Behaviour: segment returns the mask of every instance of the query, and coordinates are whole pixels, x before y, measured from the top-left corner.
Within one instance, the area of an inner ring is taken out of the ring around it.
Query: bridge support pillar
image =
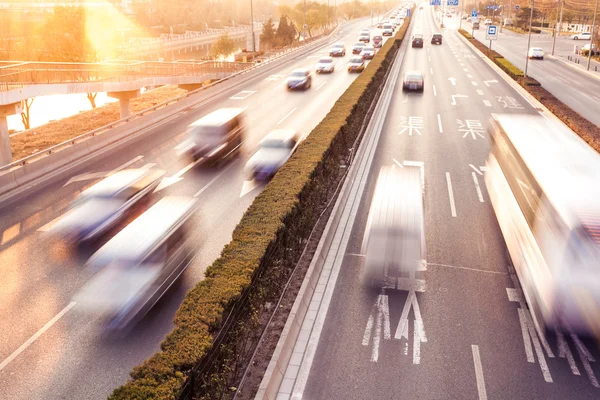
[[[121,119],[127,117],[131,114],[130,101],[129,100],[140,96],[140,89],[137,90],[129,91],[109,92],[106,94],[110,97],[115,98],[119,100],[120,108],[120,115]]]
[[[0,167],[12,163],[12,154],[10,144],[7,116],[21,113],[22,111],[21,102],[17,103],[4,105],[0,105]]]

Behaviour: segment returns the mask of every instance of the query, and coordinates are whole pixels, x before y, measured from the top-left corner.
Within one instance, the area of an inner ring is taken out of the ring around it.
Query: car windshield
[[[436,38],[440,38],[443,36],[440,34],[434,34],[433,37]]]
[[[537,51],[539,52],[544,51],[540,48],[532,48],[532,51]]]
[[[365,44],[361,42],[362,43],[357,43],[353,46],[358,47],[364,47],[365,45]]]
[[[417,34],[419,35],[414,35],[413,39],[418,40],[422,39],[422,35]]]
[[[303,71],[295,71],[291,73],[291,77],[305,77],[306,75],[307,74]]]
[[[363,51],[368,52],[370,51],[374,51],[374,48],[372,47],[365,47],[363,50]]]
[[[407,74],[406,76],[406,80],[419,81],[422,79],[421,75],[415,74]]]
[[[319,60],[319,63],[323,64],[327,64],[332,63],[332,60],[330,59],[324,58],[326,59],[323,59]]]
[[[288,142],[286,141],[275,139],[266,139],[261,142],[260,145],[261,148],[277,149],[281,149],[288,148]]]
[[[343,48],[343,45],[341,44],[334,44],[332,47],[332,48],[339,49]]]
[[[360,64],[364,61],[360,58],[354,58],[350,60],[350,63],[355,63]]]

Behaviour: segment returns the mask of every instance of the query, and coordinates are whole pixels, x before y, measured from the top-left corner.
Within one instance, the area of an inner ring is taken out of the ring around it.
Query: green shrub
[[[199,363],[211,348],[214,336],[219,330],[226,315],[255,277],[255,273],[267,265],[274,254],[284,254],[290,247],[301,248],[300,239],[307,237],[316,220],[315,205],[326,199],[331,188],[331,177],[339,173],[339,160],[356,136],[401,41],[409,23],[408,18],[394,40],[388,40],[368,66],[341,96],[323,121],[312,131],[293,156],[280,170],[273,179],[255,199],[232,234],[232,240],[223,250],[220,257],[206,270],[206,278],[189,291],[174,318],[175,327],[161,344],[161,350],[131,372],[131,380],[115,390],[109,398],[113,400],[150,399],[159,400],[173,399],[178,396],[192,368]],[[221,346],[236,346],[223,342]]]
[[[507,60],[504,58],[501,57],[494,59],[494,62],[504,71],[514,79],[516,79],[520,78],[524,76],[524,73],[519,69]]]
[[[473,36],[465,30],[463,29],[459,29],[459,33],[463,35],[466,38],[470,40],[471,39],[473,39]]]

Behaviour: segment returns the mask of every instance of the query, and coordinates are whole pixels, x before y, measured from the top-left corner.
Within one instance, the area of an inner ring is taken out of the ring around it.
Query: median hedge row
[[[330,176],[339,174],[339,157],[348,152],[359,132],[362,121],[367,116],[370,105],[384,80],[385,74],[403,38],[409,23],[408,18],[394,40],[388,40],[367,67],[338,100],[324,120],[313,130],[294,155],[281,169],[250,206],[233,232],[232,240],[223,250],[220,257],[207,269],[206,278],[189,291],[174,318],[174,329],[161,344],[161,350],[131,371],[131,380],[115,390],[109,399],[113,400],[132,399],[172,399],[177,398],[192,368],[200,362],[210,349],[226,315],[252,281],[259,267],[269,274],[269,261],[274,253],[286,252],[290,246],[299,246],[303,235],[307,237],[317,218],[314,211],[314,197],[321,197],[331,189]]]
[[[547,108],[557,117],[598,152],[600,152],[600,127],[591,122],[558,99],[541,85],[538,81],[530,77],[524,78],[524,73],[496,52],[489,52],[487,46],[471,36],[469,33],[461,29],[459,32],[500,67],[504,71]]]

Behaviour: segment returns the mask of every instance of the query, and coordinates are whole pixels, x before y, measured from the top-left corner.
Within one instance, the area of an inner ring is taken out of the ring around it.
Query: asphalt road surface
[[[521,298],[517,279],[513,274],[505,245],[483,182],[482,169],[488,154],[487,123],[491,113],[536,113],[535,109],[505,82],[460,39],[455,29],[444,29],[444,45],[434,47],[426,40],[423,50],[409,48],[403,64],[401,76],[408,70],[417,69],[425,73],[425,92],[405,94],[397,87],[388,113],[350,240],[335,286],[303,397],[310,400],[328,399],[599,399],[600,354],[595,343],[575,336],[549,337],[546,343],[519,321],[529,313]],[[426,284],[423,291],[385,289],[379,292],[363,288],[360,277],[363,260],[361,248],[368,211],[378,171],[383,165],[423,165],[427,256],[426,271],[416,274]],[[421,29],[427,39],[437,30],[429,6],[416,14],[414,33]]]
[[[224,245],[230,241],[232,231],[261,188],[256,182],[245,181],[243,166],[262,138],[270,131],[277,128],[293,128],[305,136],[324,118],[337,99],[358,75],[347,73],[345,66],[351,56],[351,47],[357,39],[359,30],[371,23],[369,18],[343,25],[330,42],[344,41],[348,49],[345,58],[337,59],[337,69],[332,75],[314,75],[311,89],[304,92],[287,92],[284,79],[294,68],[314,66],[320,56],[327,55],[329,45],[300,58],[296,55],[278,71],[265,74],[260,80],[214,100],[207,105],[179,113],[138,143],[121,148],[93,165],[86,165],[67,179],[63,179],[9,206],[0,208],[0,374],[0,399],[103,399],[116,387],[125,382],[131,369],[158,350],[160,342],[172,328],[172,319],[186,292],[203,278],[206,267],[218,257]],[[186,195],[199,197],[201,207],[194,232],[198,245],[198,254],[181,279],[134,330],[124,337],[104,336],[99,321],[80,312],[71,299],[91,275],[83,266],[88,254],[75,254],[68,246],[45,235],[48,225],[65,212],[69,204],[79,192],[98,181],[98,176],[122,167],[139,167],[150,164],[168,170],[167,177],[176,175],[183,179],[157,193],[156,200],[165,195]],[[221,107],[246,107],[247,139],[243,146],[243,156],[217,169],[189,168],[190,160],[178,156],[185,145],[183,133],[189,123]]]

